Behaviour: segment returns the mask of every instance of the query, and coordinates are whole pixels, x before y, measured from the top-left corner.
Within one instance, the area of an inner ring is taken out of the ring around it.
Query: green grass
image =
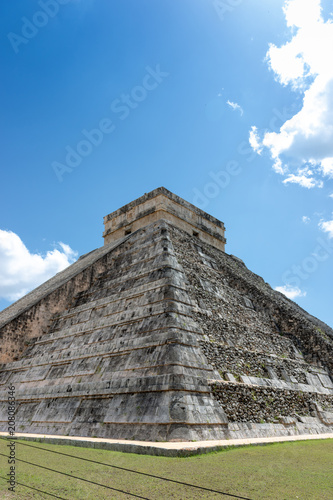
[[[131,454],[84,448],[29,442],[24,443],[90,459],[178,480],[257,500],[287,500],[291,499],[308,500],[333,500],[333,477],[332,473],[333,453],[333,439],[284,443],[228,449],[224,451],[186,458],[170,458]],[[17,443],[16,448],[16,457],[123,490],[154,500],[167,499],[200,499],[229,498],[218,494],[202,491],[161,480],[147,477],[23,446]],[[129,499],[133,497],[44,470],[21,462],[17,462],[17,481],[54,494],[69,500],[82,500]],[[9,493],[5,481],[0,479],[0,498],[24,500],[53,498],[17,485],[15,494]],[[0,475],[4,476],[9,472],[6,457],[0,456]],[[5,441],[0,440],[0,453],[7,453]]]

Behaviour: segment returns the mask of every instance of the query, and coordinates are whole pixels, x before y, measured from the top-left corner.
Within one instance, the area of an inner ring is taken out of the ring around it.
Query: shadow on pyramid
[[[262,278],[248,270],[241,260],[225,253],[224,224],[218,220],[163,188],[158,188],[105,217],[104,246],[91,252],[0,313],[1,359],[0,431],[7,431],[8,386],[14,386],[17,404],[16,432],[71,436],[84,436],[147,441],[186,441],[328,433],[333,431],[333,330],[273,289]]]

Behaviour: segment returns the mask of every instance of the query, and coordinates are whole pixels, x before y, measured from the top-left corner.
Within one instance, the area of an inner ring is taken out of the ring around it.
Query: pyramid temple
[[[70,436],[83,436],[152,441],[208,440],[326,433],[333,432],[333,330],[271,287],[259,276],[250,271],[240,259],[225,252],[225,229],[222,222],[161,187],[137,199],[105,217],[104,246],[81,257],[73,264],[0,313],[0,431],[7,431],[8,386],[15,386],[17,432]]]

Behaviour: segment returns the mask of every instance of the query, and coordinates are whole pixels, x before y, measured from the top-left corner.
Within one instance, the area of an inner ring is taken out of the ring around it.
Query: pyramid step
[[[168,284],[167,285],[148,290],[144,293],[134,295],[123,298],[119,298],[105,302],[86,309],[82,309],[79,311],[72,309],[57,318],[51,326],[53,332],[67,328],[73,325],[86,322],[89,320],[94,320],[95,317],[106,317],[112,314],[136,309],[151,305],[163,301],[171,300],[190,306],[194,305],[185,291]]]

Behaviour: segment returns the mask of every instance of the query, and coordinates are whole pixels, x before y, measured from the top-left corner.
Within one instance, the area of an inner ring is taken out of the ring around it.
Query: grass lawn
[[[256,500],[262,499],[287,500],[293,499],[306,500],[333,500],[333,439],[286,443],[279,443],[262,446],[250,446],[186,458],[170,458],[131,454],[85,448],[20,441],[38,448],[45,448],[89,459],[177,480]],[[55,454],[21,445],[17,441],[16,448],[16,458],[28,461],[132,493],[151,500],[170,499],[195,499],[232,498],[226,496],[108,467]],[[129,495],[104,488],[17,461],[16,466],[16,480],[25,484],[69,500],[92,500],[117,499],[122,500],[134,498]],[[32,499],[46,499],[51,497],[17,485],[15,493],[8,492],[6,480],[0,479],[0,498],[25,500]],[[5,457],[0,455],[0,476],[4,477],[9,471],[9,466]],[[0,453],[8,454],[7,442],[0,439]]]

